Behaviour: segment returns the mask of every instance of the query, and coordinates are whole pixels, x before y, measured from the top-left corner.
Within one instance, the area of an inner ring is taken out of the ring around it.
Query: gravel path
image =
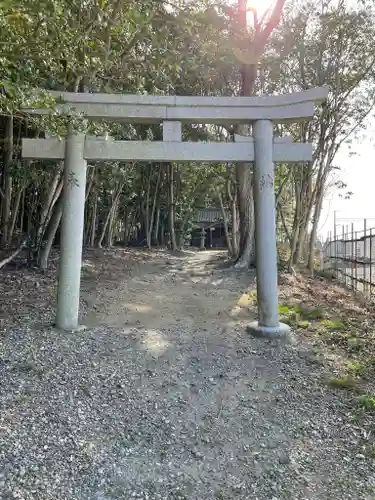
[[[351,408],[349,395],[329,388],[321,381],[324,370],[309,346],[302,343],[283,345],[249,337],[244,327],[250,318],[248,310],[237,305],[250,277],[214,265],[215,252],[186,253],[183,257],[157,256],[154,261],[138,265],[126,280],[104,285],[96,283],[96,293],[83,293],[89,309],[85,319],[88,329],[75,334],[63,334],[50,329],[12,328],[0,341],[0,499],[83,500],[147,499],[186,500],[331,500],[373,500],[375,496],[374,462],[357,452],[363,438],[361,429],[348,421]]]

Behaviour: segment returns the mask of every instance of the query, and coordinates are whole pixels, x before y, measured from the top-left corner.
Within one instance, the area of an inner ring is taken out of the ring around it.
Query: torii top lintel
[[[215,123],[220,124],[247,123],[264,119],[273,121],[278,123],[303,121],[312,117],[314,113],[314,106],[324,101],[328,95],[328,87],[318,87],[305,91],[281,95],[246,97],[157,96],[124,94],[74,93],[53,91],[49,92],[55,99],[62,99],[64,103],[56,105],[56,109],[63,114],[69,114],[73,109],[87,118],[117,120],[122,122],[137,123],[158,123],[168,120],[173,120],[188,123]],[[28,109],[24,111],[35,114],[47,114],[52,112],[46,109]]]

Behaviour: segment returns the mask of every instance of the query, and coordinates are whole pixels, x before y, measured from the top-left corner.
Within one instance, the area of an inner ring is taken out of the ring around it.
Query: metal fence
[[[330,234],[322,250],[322,258],[321,266],[324,271],[332,273],[339,282],[351,289],[362,293],[370,299],[375,300],[375,227],[368,228],[368,220],[363,220],[362,230],[356,230],[355,223],[337,228],[334,232]]]

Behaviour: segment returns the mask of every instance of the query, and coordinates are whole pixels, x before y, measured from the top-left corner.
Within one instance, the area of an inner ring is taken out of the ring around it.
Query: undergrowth
[[[282,303],[279,307],[280,320],[290,325],[296,333],[308,332],[317,342],[326,346],[334,353],[340,352],[339,357],[345,361],[341,364],[341,372],[339,376],[330,377],[326,381],[328,386],[338,390],[350,391],[354,396],[353,401],[358,419],[366,415],[375,414],[375,395],[365,389],[367,383],[372,382],[375,378],[375,362],[374,335],[363,321],[360,315],[352,317],[344,314],[340,317],[332,312],[332,308],[312,305],[306,305],[299,303]],[[375,456],[375,447],[373,451]]]

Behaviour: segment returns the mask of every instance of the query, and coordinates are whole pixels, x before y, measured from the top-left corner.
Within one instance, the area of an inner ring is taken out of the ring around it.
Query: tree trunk
[[[177,251],[177,246],[175,230],[175,216],[174,193],[174,167],[172,162],[168,164],[169,176],[168,182],[169,202],[169,215],[168,219],[169,225],[169,231],[172,251]]]
[[[123,228],[124,226],[123,233],[123,244],[126,245],[127,245],[129,236],[129,219],[131,215],[131,214],[129,211],[128,207],[125,207],[125,211],[123,219]]]
[[[129,241],[134,225],[134,223],[140,211],[138,207],[134,208],[133,212],[128,214],[127,220],[125,225],[124,238],[125,245],[127,245]]]
[[[251,164],[243,162],[236,163],[236,175],[237,195],[239,215],[239,223],[240,239],[237,260],[235,266],[237,268],[246,268],[255,265],[255,234],[254,211],[254,203],[252,181],[252,169]],[[243,74],[242,89],[241,96],[252,96],[252,88],[255,81],[255,70],[250,67],[249,74]],[[243,126],[237,126],[237,133],[246,133]]]
[[[255,234],[254,211],[254,205],[252,183],[252,175],[250,165],[246,163],[240,163],[242,164],[237,164],[236,175],[238,190],[238,203],[239,217],[240,237],[238,257],[235,266],[237,268],[246,268],[255,264]]]
[[[122,186],[118,186],[109,211],[107,215],[105,223],[98,243],[98,247],[101,248],[102,246],[103,241],[108,229],[108,237],[109,235],[110,225],[113,221],[113,217],[116,211],[116,206],[122,190],[123,184],[120,185]],[[109,239],[107,237],[107,244],[109,243]]]
[[[156,211],[156,218],[154,226],[154,241],[157,247],[158,245],[159,247],[159,236],[160,218],[160,208],[158,207]]]
[[[144,216],[144,222],[146,238],[146,243],[148,248],[151,248],[151,241],[149,235],[149,228],[152,224],[152,222],[150,222],[150,200],[151,182],[152,170],[152,166],[149,166],[149,172],[147,186],[145,205]]]
[[[59,199],[55,206],[47,228],[45,233],[47,237],[43,246],[39,251],[39,257],[38,262],[41,269],[47,269],[48,265],[48,261],[51,250],[55,236],[61,221],[63,210],[63,195],[60,195]]]
[[[299,232],[299,228],[297,225],[293,233],[290,248],[290,252],[291,250],[288,266],[288,271],[292,273],[293,268],[293,264],[295,264],[295,257]]]
[[[108,231],[107,242],[107,247],[110,247],[109,248],[113,246],[113,239],[114,231],[116,224],[118,207],[119,199],[119,195],[117,195],[115,200],[113,206],[110,218]]]
[[[85,198],[85,202],[87,202],[89,196],[96,180],[96,168],[94,167],[92,167],[92,173],[86,189]]]
[[[305,210],[302,216],[302,220],[300,222],[297,242],[295,256],[295,263],[298,264],[302,261],[303,256],[305,252],[305,245],[307,234],[310,218],[311,220],[311,210]]]
[[[91,224],[90,244],[90,247],[94,247],[95,243],[96,230],[97,226],[97,218],[98,196],[98,185],[99,171],[100,170],[96,169],[95,174],[95,192],[92,211]]]
[[[87,186],[85,196],[85,218],[84,229],[85,227],[84,236],[84,242],[85,246],[89,245],[91,232],[91,221],[92,223],[91,214],[91,207],[89,203],[87,203],[90,194],[94,186],[96,177],[96,169],[97,168],[93,167],[90,179]],[[88,175],[89,177],[89,172]]]
[[[164,222],[161,223],[160,236],[160,245],[161,247],[165,247],[165,226]]]
[[[13,115],[6,116],[5,135],[3,148],[4,150],[4,155],[3,159],[4,163],[3,172],[3,188],[4,196],[2,204],[2,230],[1,243],[6,246],[9,242],[10,216],[11,210],[12,188],[11,166],[13,158],[13,126],[14,124]]]
[[[228,223],[226,214],[222,198],[220,191],[217,191],[217,195],[220,206],[220,207],[222,214],[224,227],[224,231],[227,245],[229,255],[232,256],[233,254],[232,244],[230,236],[229,237]]]
[[[147,228],[147,244],[148,248],[151,248],[152,244],[152,234],[153,226],[155,215],[156,204],[157,200],[160,181],[161,175],[161,166],[159,166],[159,168],[157,180],[154,193],[153,200],[152,208],[148,223],[149,224]],[[148,206],[146,210],[149,210]]]
[[[19,230],[21,234],[24,232],[24,222],[25,208],[25,204],[26,190],[24,189],[22,193],[21,211],[19,220],[20,220]]]
[[[238,244],[238,209],[237,190],[235,190],[235,192],[233,196],[231,204],[232,220],[232,257],[236,259],[238,258],[239,251]]]
[[[61,162],[58,167],[52,180],[51,184],[48,188],[47,194],[40,217],[38,230],[37,231],[37,244],[40,245],[45,231],[52,213],[53,207],[62,192],[63,184],[64,183],[62,174],[63,163]]]
[[[277,0],[266,23],[262,27],[262,20],[258,21],[258,16],[254,13],[254,9],[249,8],[247,0],[237,0],[237,6],[238,12],[237,21],[237,36],[239,40],[248,41],[249,47],[243,47],[245,58],[241,57],[240,72],[241,73],[240,92],[240,96],[249,96],[253,95],[257,72],[259,58],[263,53],[267,42],[272,32],[279,22],[281,17],[282,10],[286,0]],[[240,240],[239,255],[235,267],[247,267],[255,263],[255,256],[254,233],[255,228],[254,219],[254,201],[253,197],[250,167],[248,163],[236,163],[236,174],[238,189],[238,197],[240,232]],[[253,12],[254,28],[254,37],[250,40],[248,33],[248,27],[247,16],[249,12]],[[243,132],[243,126],[240,125],[234,128],[237,133]],[[251,53],[251,58],[248,57],[248,53]]]
[[[106,218],[105,223],[102,230],[98,243],[98,248],[102,248],[102,244],[105,237],[110,220],[113,207],[113,202],[112,204]]]
[[[323,195],[319,192],[316,199],[316,202],[313,219],[313,224],[310,237],[309,246],[308,264],[308,268],[312,271],[314,270],[315,258],[315,250],[317,235],[318,227],[322,208],[323,200]]]
[[[20,254],[26,245],[26,241],[24,241],[19,247],[19,248],[14,251],[11,255],[4,259],[0,261],[0,269],[2,268],[9,263],[19,254]]]
[[[12,240],[18,217],[22,196],[25,189],[24,185],[18,190],[13,206],[12,211],[11,223],[10,225],[8,237],[9,241],[11,241]]]

